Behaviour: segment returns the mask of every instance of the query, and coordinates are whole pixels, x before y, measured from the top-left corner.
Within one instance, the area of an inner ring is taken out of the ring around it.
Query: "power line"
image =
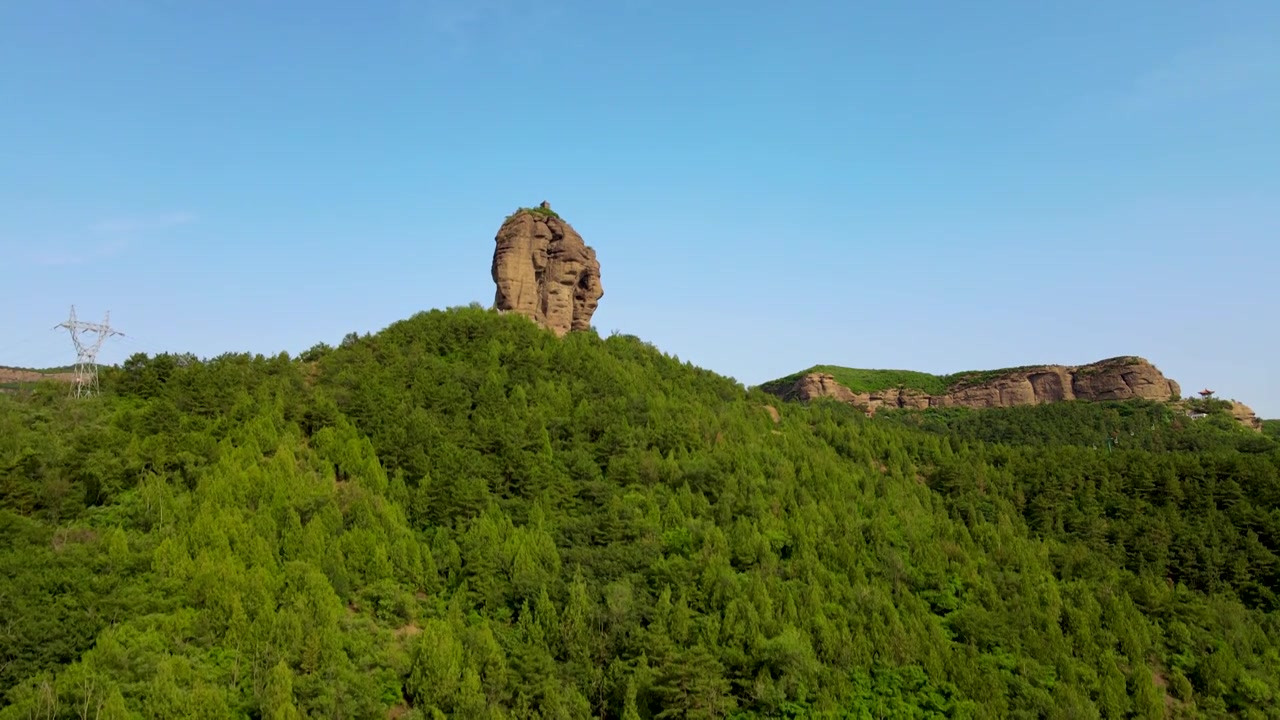
[[[96,360],[97,354],[107,337],[124,334],[111,328],[109,324],[109,311],[105,314],[103,324],[77,321],[74,304],[72,305],[69,320],[54,327],[54,329],[65,328],[70,332],[72,340],[77,352],[77,357],[72,388],[72,394],[76,397],[88,397],[98,393],[98,368]],[[91,334],[97,337],[89,344],[82,339],[82,334]]]

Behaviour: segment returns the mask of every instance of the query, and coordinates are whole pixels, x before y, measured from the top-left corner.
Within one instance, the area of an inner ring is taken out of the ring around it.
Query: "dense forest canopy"
[[[1234,449],[1247,454],[1266,453],[1277,448],[1275,433],[1260,433],[1232,417],[1230,401],[1190,399],[1177,404],[1144,400],[1052,403],[981,409],[959,407],[894,410],[881,415],[888,421],[960,438],[996,443],[1045,446],[1072,445],[1109,449],[1139,449],[1155,451],[1208,451]]]
[[[103,372],[103,396],[77,401],[52,381],[0,402],[0,717],[668,718],[759,717],[929,718],[1280,717],[1280,439],[1209,418],[1184,424],[1158,404],[1063,404],[999,411],[864,415],[839,403],[790,404],[663,354],[632,336],[574,333],[560,340],[523,318],[470,307],[430,312],[298,357],[139,355]]]

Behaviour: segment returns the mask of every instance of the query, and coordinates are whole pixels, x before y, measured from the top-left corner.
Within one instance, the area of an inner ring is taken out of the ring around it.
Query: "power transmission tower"
[[[97,354],[107,337],[124,334],[111,328],[109,324],[109,310],[105,316],[102,324],[77,321],[74,304],[71,308],[69,320],[54,327],[54,329],[64,328],[69,331],[77,353],[77,362],[75,368],[72,393],[75,397],[87,397],[98,393],[98,367],[96,361]],[[97,337],[90,343],[83,340],[81,334],[91,334]]]

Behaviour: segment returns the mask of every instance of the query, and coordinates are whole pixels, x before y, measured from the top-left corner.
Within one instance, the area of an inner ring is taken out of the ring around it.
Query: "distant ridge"
[[[761,389],[786,400],[809,401],[818,398],[833,398],[862,408],[870,415],[881,409],[948,407],[994,408],[1068,401],[1147,400],[1165,402],[1181,400],[1181,388],[1177,382],[1166,377],[1149,360],[1136,356],[1119,356],[1080,366],[1037,365],[939,375],[907,370],[861,369],[822,365],[760,385]],[[1243,424],[1259,431],[1263,425],[1250,408],[1241,403],[1232,402],[1231,414]]]
[[[37,369],[0,366],[0,390],[13,390],[34,384],[42,380],[50,380],[70,382],[74,375],[72,366],[62,367]]]

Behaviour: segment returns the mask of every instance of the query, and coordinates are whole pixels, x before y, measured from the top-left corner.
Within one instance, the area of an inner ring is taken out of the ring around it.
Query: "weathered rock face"
[[[1149,362],[1138,357],[1114,358],[1083,366],[1050,365],[1019,369],[1000,376],[971,384],[961,383],[942,395],[929,395],[918,390],[899,388],[857,393],[842,385],[831,374],[811,373],[803,376],[790,388],[781,393],[784,398],[805,401],[820,397],[828,397],[864,407],[871,413],[882,407],[919,409],[956,406],[980,408],[1002,407],[1072,400],[1110,400],[1143,399],[1165,401],[1181,396],[1178,383],[1165,377]]]
[[[566,332],[590,329],[593,314],[603,294],[599,265],[594,251],[569,224],[550,212],[550,206],[544,201],[538,211],[521,210],[506,220],[497,233],[491,275],[497,286],[495,304],[498,310],[520,312],[562,337]]]
[[[1233,401],[1231,411],[1232,416],[1240,423],[1257,431],[1262,432],[1262,420],[1255,414],[1253,410],[1246,405],[1237,401]]]

